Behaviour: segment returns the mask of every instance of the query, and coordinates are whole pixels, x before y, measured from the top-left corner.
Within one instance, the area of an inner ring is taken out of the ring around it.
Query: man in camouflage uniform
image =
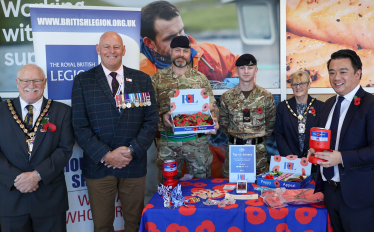
[[[183,89],[198,89],[205,88],[210,101],[210,110],[216,124],[215,131],[211,131],[210,134],[215,134],[218,127],[218,122],[216,118],[219,113],[209,81],[203,74],[196,70],[192,69],[189,65],[191,57],[190,44],[189,40],[184,36],[178,36],[173,39],[170,45],[171,51],[172,65],[159,71],[153,76],[152,81],[158,106],[160,117],[158,128],[162,137],[158,140],[157,144],[159,151],[156,160],[156,165],[158,169],[158,178],[159,182],[163,182],[163,177],[162,173],[164,160],[176,159],[178,172],[176,178],[181,178],[182,170],[185,161],[186,163],[187,173],[192,175],[196,178],[210,178],[211,172],[210,166],[213,159],[212,153],[209,148],[208,139],[207,135],[202,133],[196,134],[191,134],[173,135],[170,107],[170,98],[174,97],[174,90]]]
[[[270,92],[255,84],[254,79],[258,70],[257,66],[257,62],[254,56],[250,54],[244,54],[238,58],[236,62],[237,70],[239,77],[239,84],[233,88],[224,93],[221,97],[220,117],[219,124],[222,131],[226,134],[229,139],[226,151],[224,164],[222,170],[224,178],[229,178],[229,145],[238,145],[249,144],[256,145],[256,175],[269,170],[269,162],[267,158],[267,153],[265,144],[265,140],[272,134],[274,126],[276,111],[273,97]]]

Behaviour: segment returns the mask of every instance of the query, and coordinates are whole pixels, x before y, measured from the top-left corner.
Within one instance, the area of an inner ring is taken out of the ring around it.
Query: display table
[[[271,209],[263,202],[261,197],[257,200],[237,200],[236,204],[221,208],[217,206],[207,206],[202,203],[207,199],[199,199],[202,201],[195,203],[189,203],[188,208],[184,206],[176,209],[170,209],[164,208],[162,197],[156,192],[143,211],[139,232],[171,232],[178,231],[182,232],[193,231],[201,232],[224,231],[232,232],[257,231],[302,231],[325,232],[327,229],[328,214],[323,202],[312,204],[295,206],[291,204],[287,207],[275,209]],[[217,189],[222,190],[224,185],[229,183],[227,179],[194,179],[189,181],[181,181],[183,196],[189,198],[193,193],[203,189],[208,189],[213,190]],[[253,188],[259,185],[248,183],[248,194],[257,193],[260,195],[260,191],[255,191]],[[310,184],[306,188],[314,188],[314,184]],[[230,194],[236,194],[236,190],[231,190]],[[224,195],[221,197],[216,199],[223,199]]]

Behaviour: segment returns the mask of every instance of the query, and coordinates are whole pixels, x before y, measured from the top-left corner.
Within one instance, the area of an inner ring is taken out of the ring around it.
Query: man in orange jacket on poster
[[[171,65],[170,52],[170,44],[172,39],[177,36],[183,35],[187,36],[191,44],[191,50],[192,68],[201,72],[210,80],[215,81],[224,82],[226,78],[238,77],[236,71],[235,61],[239,56],[231,53],[229,49],[215,44],[205,42],[197,43],[192,37],[185,34],[184,29],[184,25],[178,9],[172,4],[166,1],[156,1],[142,7],[141,26],[140,70],[152,76],[160,69],[166,68]],[[224,87],[229,88],[230,86]]]

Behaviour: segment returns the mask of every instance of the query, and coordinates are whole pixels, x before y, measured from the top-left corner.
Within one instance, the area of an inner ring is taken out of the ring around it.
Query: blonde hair
[[[310,83],[311,81],[311,79],[308,72],[304,71],[298,71],[294,73],[291,78],[291,84],[294,83],[306,82]]]

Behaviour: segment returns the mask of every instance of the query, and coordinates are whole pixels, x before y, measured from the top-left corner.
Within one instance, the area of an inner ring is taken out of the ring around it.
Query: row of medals
[[[139,102],[139,100],[135,100],[135,103],[132,103],[128,102],[126,103],[124,102],[118,107],[124,109],[129,108],[140,107],[151,106],[151,101],[147,99],[145,102]]]

